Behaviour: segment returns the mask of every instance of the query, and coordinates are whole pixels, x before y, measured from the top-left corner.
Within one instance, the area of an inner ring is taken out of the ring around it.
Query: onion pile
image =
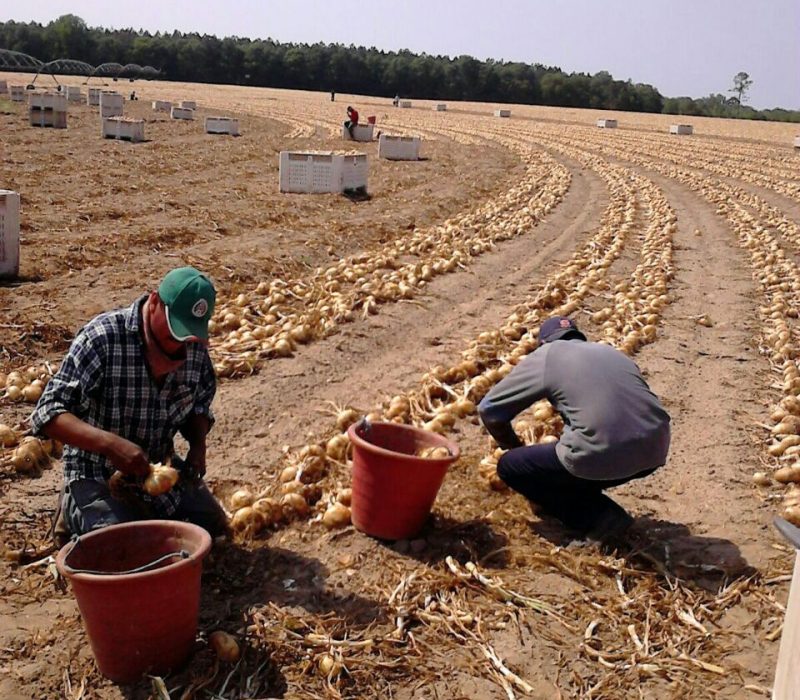
[[[25,369],[12,371],[7,374],[0,373],[0,388],[5,387],[3,398],[12,402],[23,402],[34,404],[39,400],[52,374],[48,365],[32,366]]]

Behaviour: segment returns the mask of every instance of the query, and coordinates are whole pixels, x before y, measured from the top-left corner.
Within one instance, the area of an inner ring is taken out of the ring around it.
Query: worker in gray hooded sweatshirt
[[[649,388],[635,363],[624,354],[608,345],[588,342],[572,320],[561,316],[548,319],[541,325],[538,348],[515,367],[512,372],[494,387],[480,403],[479,411],[482,422],[501,448],[508,450],[498,461],[498,475],[504,482],[587,539],[602,542],[623,533],[632,522],[631,516],[602,491],[649,475],[666,462],[670,440],[669,415]],[[540,399],[548,399],[564,420],[564,429],[559,442],[524,446],[511,426],[511,419]]]

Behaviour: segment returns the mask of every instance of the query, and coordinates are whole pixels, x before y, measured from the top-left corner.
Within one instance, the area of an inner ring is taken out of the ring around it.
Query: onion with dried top
[[[169,491],[175,486],[179,479],[179,472],[175,469],[167,464],[156,463],[150,465],[150,473],[146,478],[143,485],[144,490],[151,496],[159,496]]]

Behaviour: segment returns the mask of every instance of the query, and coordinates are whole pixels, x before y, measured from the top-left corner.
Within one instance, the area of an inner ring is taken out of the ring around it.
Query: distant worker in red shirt
[[[349,133],[351,139],[355,140],[354,133],[354,128],[358,125],[359,115],[358,111],[351,106],[347,106],[347,112],[348,120],[344,123]]]

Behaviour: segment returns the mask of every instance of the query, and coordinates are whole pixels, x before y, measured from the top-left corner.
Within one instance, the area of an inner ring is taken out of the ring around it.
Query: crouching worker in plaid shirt
[[[226,532],[226,518],[221,507],[202,481],[206,468],[206,436],[214,421],[210,406],[216,391],[216,379],[207,349],[208,325],[217,295],[209,278],[193,268],[185,267],[169,271],[157,290],[136,300],[130,307],[105,313],[90,321],[76,336],[56,375],[48,384],[31,417],[32,431],[64,442],[64,484],[54,529],[56,541],[62,544],[68,537],[117,523],[151,518],[184,520],[202,526],[214,537]],[[140,487],[151,463],[170,461],[180,473],[178,484],[162,496],[150,497]],[[174,455],[173,439],[179,431],[190,445],[184,461]]]

